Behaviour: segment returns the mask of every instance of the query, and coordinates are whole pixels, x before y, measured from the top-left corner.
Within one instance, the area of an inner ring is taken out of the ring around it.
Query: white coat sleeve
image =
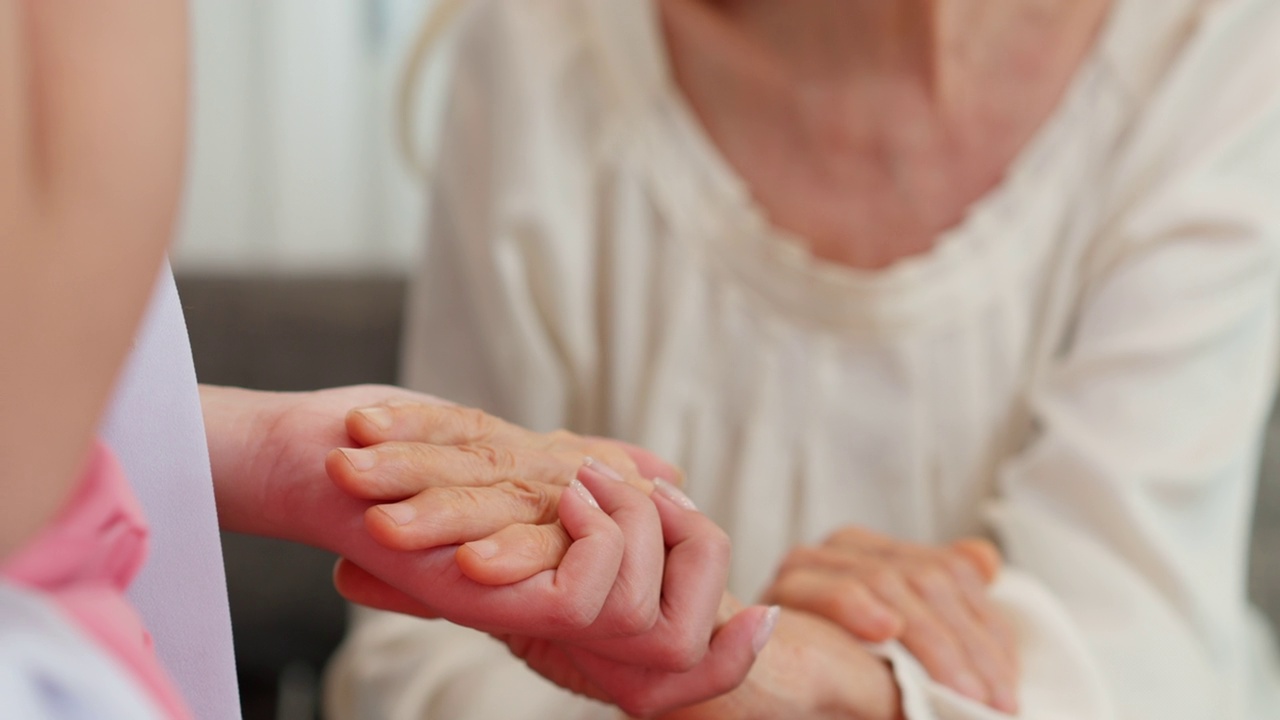
[[[1250,649],[1256,629],[1248,620],[1245,567],[1260,444],[1276,381],[1278,286],[1280,271],[1280,93],[1275,50],[1249,53],[1246,42],[1237,56],[1199,59],[1196,78],[1158,98],[1138,124],[1131,149],[1116,162],[1109,219],[1078,267],[1063,269],[1068,306],[1052,336],[1044,373],[1032,379],[1026,405],[1034,431],[1001,470],[990,518],[1009,565],[993,596],[1017,625],[1022,661],[1021,717],[1038,720],[1258,718],[1272,716],[1250,684]],[[933,683],[903,648],[890,647],[911,720],[999,717]]]
[[[413,281],[407,314],[401,378],[406,386],[473,406],[542,432],[577,423],[583,384],[591,377],[591,299],[582,295],[589,282],[591,223],[585,203],[573,199],[591,191],[590,168],[574,161],[582,130],[554,117],[559,105],[545,79],[573,48],[556,42],[556,29],[534,46],[521,41],[533,33],[516,29],[519,23],[546,22],[514,2],[477,2],[464,11],[459,23],[439,147],[430,187],[428,249],[425,263]],[[328,671],[326,697],[328,716],[337,720],[423,720],[427,718],[535,720],[618,718],[617,710],[567,692],[536,675],[490,636],[452,624],[358,609],[345,642]]]

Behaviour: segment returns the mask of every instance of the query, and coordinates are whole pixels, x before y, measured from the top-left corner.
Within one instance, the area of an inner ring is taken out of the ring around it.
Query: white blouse
[[[817,260],[767,219],[695,120],[669,75],[654,6],[646,0],[473,0],[460,19],[432,200],[431,244],[411,300],[405,373],[409,386],[478,405],[521,424],[614,436],[649,446],[687,469],[689,494],[734,537],[731,589],[745,600],[758,596],[786,551],[851,523],[924,544],[982,533],[997,539],[1009,564],[992,593],[1017,626],[1022,662],[1021,704],[1026,718],[1195,720],[1280,717],[1280,685],[1269,633],[1246,604],[1245,561],[1261,436],[1276,380],[1280,222],[1280,4],[1270,0],[1117,0],[1102,35],[1055,113],[988,196],[930,252],[879,271],[859,271]],[[537,680],[495,643],[466,629],[389,615],[362,613],[330,676],[330,708],[339,718],[608,718],[610,711]],[[999,717],[933,682],[902,646],[887,646],[911,720]]]

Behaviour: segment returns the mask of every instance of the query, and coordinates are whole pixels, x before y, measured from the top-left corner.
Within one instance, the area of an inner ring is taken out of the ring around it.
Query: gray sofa
[[[178,278],[200,379],[205,382],[275,390],[301,390],[364,382],[390,383],[395,379],[404,282],[394,277],[307,279],[183,276]],[[317,675],[344,632],[345,609],[328,584],[333,558],[319,551],[261,539],[226,534],[223,541],[246,720],[273,718],[290,720],[315,717]],[[1255,520],[1253,552],[1250,565],[1251,597],[1280,625],[1280,422],[1271,423]]]

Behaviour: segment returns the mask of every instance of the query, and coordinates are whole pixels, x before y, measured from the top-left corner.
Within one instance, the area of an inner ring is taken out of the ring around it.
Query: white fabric
[[[160,720],[163,716],[142,687],[53,605],[36,594],[4,582],[0,584],[0,717],[27,720]]]
[[[1280,222],[1280,4],[1270,0],[1118,0],[1102,36],[1057,111],[994,190],[930,252],[874,273],[818,262],[768,222],[700,129],[669,78],[651,3],[641,0],[474,0],[458,28],[456,68],[434,185],[430,253],[411,300],[405,368],[408,385],[472,404],[541,430],[564,427],[643,443],[685,467],[693,499],[732,534],[735,545],[732,590],[755,598],[788,548],[852,523],[926,544],[984,531],[999,540],[1010,567],[993,591],[1017,625],[1024,667],[1021,698],[1024,718],[1195,720],[1280,718],[1280,697],[1268,633],[1246,608],[1244,566],[1261,433],[1275,384]],[[484,681],[515,663],[502,648],[461,628],[363,613],[331,675],[330,704],[336,718],[423,718],[447,700],[452,718],[552,718],[599,711],[550,687]],[[933,684],[901,646],[888,645],[911,718],[973,719],[997,715]],[[464,675],[450,659],[468,657]]]
[[[132,354],[124,370],[102,430],[103,437],[116,454],[141,503],[151,529],[149,556],[128,594],[154,638],[157,654],[198,720],[232,720],[241,718],[224,570],[203,418],[185,321],[171,273],[166,266],[159,280]]]

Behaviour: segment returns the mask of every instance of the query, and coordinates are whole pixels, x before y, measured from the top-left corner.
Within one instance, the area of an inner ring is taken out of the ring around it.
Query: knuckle
[[[899,569],[891,565],[879,565],[866,572],[865,582],[870,589],[885,600],[891,600],[900,596],[905,588],[904,580]]]
[[[913,654],[917,655],[935,677],[944,672],[960,672],[965,666],[963,659],[965,655],[947,628],[929,617],[918,617],[913,619],[913,637],[910,643],[904,643]]]
[[[545,532],[533,532],[529,540],[521,544],[522,548],[536,557],[545,557],[550,555],[558,549],[559,545],[549,533]]]
[[[486,443],[476,443],[462,446],[462,450],[477,460],[484,468],[495,473],[503,474],[512,472],[518,467],[514,452],[508,447],[494,445]]]
[[[563,554],[566,544],[563,537],[563,530],[558,530],[554,528],[546,528],[541,531],[531,533],[532,537],[527,541],[519,545],[520,552],[535,559],[545,560],[558,557]]]
[[[940,562],[949,574],[956,579],[961,580],[976,576],[977,571],[970,560],[957,552],[949,551],[941,554]]]
[[[558,505],[559,494],[552,492],[551,488],[543,484],[521,480],[517,480],[502,484],[508,491],[508,497],[520,510],[523,517],[538,519],[549,519],[554,513]]]
[[[463,487],[465,488],[446,489],[444,497],[446,501],[436,504],[432,509],[433,523],[441,527],[454,531],[465,527],[472,522],[474,518],[482,516],[486,509],[484,500],[478,496],[475,488]]]
[[[494,428],[493,418],[480,409],[468,407],[456,407],[453,417],[458,434],[461,438],[477,440],[486,439],[492,435]]]
[[[441,447],[431,444],[415,442],[404,446],[407,450],[411,462],[418,465],[420,469],[429,472],[435,468],[448,465],[449,459]]]
[[[923,599],[930,603],[938,603],[947,602],[954,595],[955,585],[951,575],[946,569],[937,565],[927,565],[910,574],[910,585]]]
[[[820,615],[842,622],[854,619],[859,615],[862,608],[859,599],[863,590],[862,583],[849,578],[841,578],[834,581],[815,596],[814,603]]]
[[[790,572],[817,564],[820,556],[820,550],[811,546],[797,546],[788,552],[780,566],[781,572]]]

